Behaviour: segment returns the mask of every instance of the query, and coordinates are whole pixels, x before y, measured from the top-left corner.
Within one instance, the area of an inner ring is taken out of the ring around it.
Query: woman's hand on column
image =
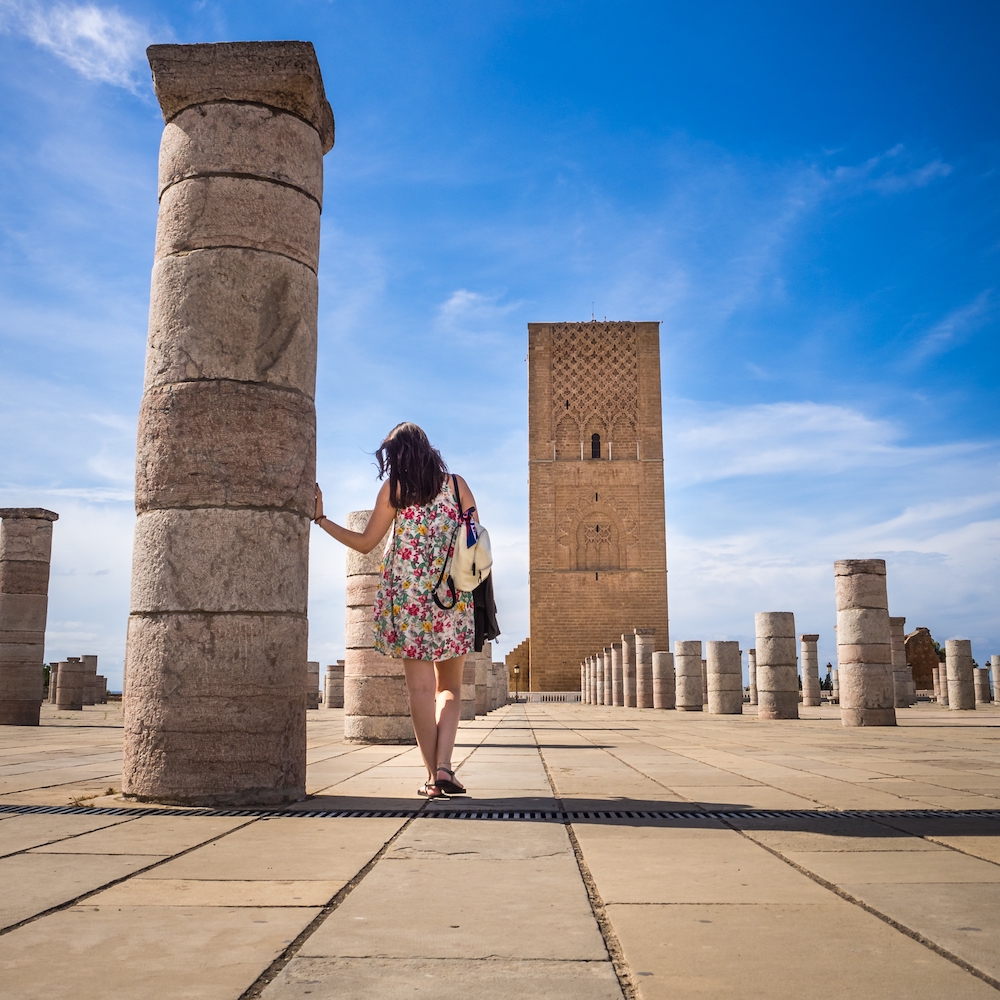
[[[324,517],[324,507],[322,490],[317,482],[315,485],[315,507],[313,519],[318,522]]]

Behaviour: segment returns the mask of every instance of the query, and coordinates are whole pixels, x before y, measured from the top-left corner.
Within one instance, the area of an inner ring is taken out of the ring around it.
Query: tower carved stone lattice
[[[668,648],[666,570],[659,362],[659,332],[657,323],[588,322],[529,324],[529,422],[531,621],[531,690],[566,690],[579,684],[579,663],[584,657],[634,627],[656,627],[657,647]]]

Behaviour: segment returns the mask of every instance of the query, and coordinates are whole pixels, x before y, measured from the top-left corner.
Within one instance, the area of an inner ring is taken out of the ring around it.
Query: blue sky
[[[495,544],[503,655],[527,633],[526,322],[607,318],[661,321],[672,639],[736,639],[750,647],[755,610],[794,610],[799,631],[819,632],[821,663],[834,657],[833,559],[886,557],[891,611],[939,637],[971,637],[978,662],[1000,651],[1000,428],[997,416],[1000,313],[1000,8],[991,3],[394,3],[358,2],[61,4],[0,0],[0,503],[57,509],[47,657],[98,653],[113,684],[120,677],[128,602],[134,433],[141,386],[156,205],[155,168],[161,124],[142,50],[148,42],[297,38],[314,41],[337,122],[337,145],[327,157],[320,282],[319,467],[331,514],[370,506],[377,486],[370,452],[398,419],[417,419],[474,487]],[[328,662],[343,653],[343,550],[318,535],[311,554],[311,658]]]

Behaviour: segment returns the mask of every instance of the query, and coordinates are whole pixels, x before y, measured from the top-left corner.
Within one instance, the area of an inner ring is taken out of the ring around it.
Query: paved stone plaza
[[[460,727],[457,759],[473,797],[424,804],[412,794],[423,776],[416,748],[345,744],[341,710],[310,711],[308,788],[314,797],[280,814],[135,806],[119,799],[122,747],[121,712],[113,703],[70,714],[44,704],[41,727],[0,729],[0,980],[9,998],[335,998],[546,998],[789,997],[967,998],[995,996],[1000,986],[1000,707],[960,713],[925,704],[901,712],[897,728],[843,729],[835,707],[802,708],[800,721],[759,722],[753,715],[726,717],[580,705],[512,705]],[[456,818],[480,810],[490,818]]]

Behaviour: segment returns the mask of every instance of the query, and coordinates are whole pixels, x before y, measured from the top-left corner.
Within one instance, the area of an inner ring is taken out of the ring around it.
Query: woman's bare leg
[[[404,671],[410,706],[411,718],[419,750],[426,767],[429,781],[435,782],[438,752],[438,731],[436,703],[435,665],[428,661],[404,659]]]
[[[436,711],[437,725],[436,758],[433,762],[435,780],[437,776],[437,768],[441,766],[451,769],[451,760],[457,733],[461,709],[461,692],[462,678],[465,655],[435,663],[436,687]]]

